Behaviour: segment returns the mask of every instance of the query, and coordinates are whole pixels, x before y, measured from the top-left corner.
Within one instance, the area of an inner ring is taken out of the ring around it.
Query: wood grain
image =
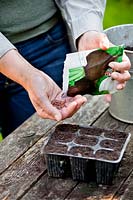
[[[45,176],[46,170],[46,165],[40,151],[47,137],[51,133],[50,129],[56,125],[56,123],[52,121],[48,120],[43,120],[37,117],[36,113],[20,127],[8,137],[1,144],[1,149],[2,149],[0,157],[1,161],[0,164],[1,173],[0,180],[0,199],[5,198],[16,200],[17,199],[21,199],[27,192],[26,198],[31,198],[27,197],[33,192],[30,192],[30,188],[36,191],[34,188],[39,188],[42,183],[42,180],[46,179],[51,181],[47,181],[48,186],[51,190],[49,195],[52,194],[52,190],[57,192],[53,192],[53,197],[60,195],[58,188],[55,190],[51,188],[51,182],[54,183],[53,181],[52,181]],[[102,97],[99,98],[91,99],[90,98],[90,102],[86,104],[82,107],[82,111],[80,110],[73,116],[72,121],[79,123],[79,120],[83,121],[82,116],[86,117],[86,124],[93,122],[97,117],[101,115],[108,106],[104,101]],[[68,183],[68,187],[66,187],[66,193],[64,190],[64,198],[72,189],[76,183],[69,179]],[[62,184],[65,182],[62,178],[60,181],[60,187],[64,188]],[[43,191],[37,190],[37,196]],[[98,106],[99,102],[102,102],[101,106]],[[55,186],[57,184],[57,180],[55,178]],[[3,162],[1,160],[6,157]],[[39,186],[36,187],[36,182]],[[80,115],[80,117],[76,118]],[[97,108],[100,107],[100,109]],[[66,182],[67,185],[67,179]],[[38,197],[35,198],[38,199]]]
[[[125,154],[124,155],[123,160],[120,167],[119,171],[115,179],[114,180],[113,185],[109,186],[99,185],[99,186],[93,183],[85,184],[87,183],[79,183],[75,188],[69,195],[66,199],[69,200],[73,199],[74,200],[82,200],[80,199],[87,200],[112,200],[115,196],[115,195],[122,185],[128,176],[133,166],[133,159],[131,159],[131,149],[133,145],[133,141],[131,138],[130,144],[129,144]],[[108,128],[120,130],[129,130],[125,128],[127,128],[128,124],[121,122],[112,118],[108,112],[107,110],[93,125],[94,125],[101,128]]]
[[[0,174],[4,171],[16,160],[39,140],[50,128],[56,124],[54,121],[50,120],[46,120],[39,118],[36,114],[34,115],[26,121],[18,128],[11,134],[7,137],[1,142],[0,143]]]

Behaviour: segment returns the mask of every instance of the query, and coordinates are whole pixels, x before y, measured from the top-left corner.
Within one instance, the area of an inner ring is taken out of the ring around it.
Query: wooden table
[[[66,179],[61,179],[48,177],[47,172],[46,165],[42,150],[43,145],[51,131],[57,124],[57,123],[51,120],[45,120],[40,118],[35,114],[30,118],[0,143],[0,200],[19,200],[17,199],[26,200],[83,200],[133,200],[133,138],[132,136],[125,153],[118,173],[114,181],[113,185],[109,186],[105,186],[101,185],[98,186],[94,183],[86,183],[74,181],[70,178]],[[133,126],[119,121],[112,118],[108,112],[108,104],[104,100],[104,96],[94,96],[96,97],[87,96],[88,101],[72,118],[65,120],[65,122],[78,124],[83,125],[94,125],[98,127],[115,129],[124,130],[130,132],[133,136]]]

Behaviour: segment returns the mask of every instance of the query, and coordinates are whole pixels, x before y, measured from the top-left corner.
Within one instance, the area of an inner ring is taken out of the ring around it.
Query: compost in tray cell
[[[56,131],[61,132],[65,132],[66,133],[70,132],[71,134],[75,132],[79,129],[79,126],[77,125],[72,125],[72,126],[69,124],[61,124],[63,125],[59,125],[56,127]]]
[[[98,139],[94,137],[86,136],[88,135],[82,135],[78,137],[73,141],[77,144],[84,145],[94,146],[98,143]]]
[[[101,149],[97,151],[95,155],[96,160],[97,159],[100,159],[108,161],[114,161],[118,159],[120,155],[121,154],[116,151],[112,150],[113,151],[109,150],[107,150]]]
[[[125,150],[130,138],[130,133],[123,132],[117,130],[103,129],[91,126],[83,127],[78,125],[66,124],[61,124],[56,127],[44,149],[45,157],[47,165],[49,175],[55,177],[66,177],[68,176],[73,178],[73,180],[79,180],[83,181],[88,182],[92,180],[99,184],[112,184],[114,176],[118,170]]]
[[[93,150],[91,148],[87,147],[75,146],[76,147],[72,147],[69,152],[69,154],[70,154],[77,157],[77,156],[81,158],[82,157],[92,157],[93,155]]]
[[[121,132],[114,130],[109,130],[111,131],[106,131],[104,134],[105,137],[110,138],[116,140],[121,140],[125,141],[128,136],[126,132],[119,131]],[[122,143],[123,143],[123,142],[122,141]]]
[[[60,132],[56,131],[56,133],[53,137],[54,140],[58,142],[67,142],[65,143],[72,141],[74,138],[74,134],[70,133],[70,132],[63,134],[63,133],[59,131]]]
[[[56,153],[61,154],[66,154],[67,153],[67,149],[68,149],[67,145],[62,144],[58,143],[53,143],[49,144],[46,148],[46,151],[53,154],[58,154]]]
[[[124,144],[118,143],[118,140],[114,140],[104,139],[106,140],[102,140],[100,143],[100,145],[102,148],[106,148],[110,149],[110,148],[114,150],[115,151],[120,151],[122,149],[122,145]]]
[[[88,129],[88,127],[84,127],[80,128],[80,134],[82,135],[86,135],[99,136],[103,133],[103,129],[99,129],[98,132],[96,128],[90,126]]]

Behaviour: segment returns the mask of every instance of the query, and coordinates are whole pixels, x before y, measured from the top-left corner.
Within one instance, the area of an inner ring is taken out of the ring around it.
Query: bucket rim
[[[112,26],[106,29],[104,29],[104,32],[110,30],[114,28],[123,27],[133,27],[133,24],[122,24],[118,25]]]
[[[133,54],[133,51],[129,50],[126,50],[125,48],[124,52],[126,53]]]
[[[109,27],[108,28],[103,30],[103,33],[108,34],[108,32],[113,30],[116,29],[118,30],[118,28],[126,28],[130,27],[133,31],[133,24],[129,23],[130,24],[122,24]],[[124,52],[129,54],[133,54],[133,51],[131,50],[124,49]]]

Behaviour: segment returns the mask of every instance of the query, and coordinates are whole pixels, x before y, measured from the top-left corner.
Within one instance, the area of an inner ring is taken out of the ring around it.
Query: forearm
[[[29,63],[19,54],[17,50],[12,49],[2,56],[0,60],[0,72],[9,78],[13,80],[21,85],[26,89],[28,88],[28,83],[30,79],[30,77],[34,74],[38,72],[38,70],[36,69]]]

